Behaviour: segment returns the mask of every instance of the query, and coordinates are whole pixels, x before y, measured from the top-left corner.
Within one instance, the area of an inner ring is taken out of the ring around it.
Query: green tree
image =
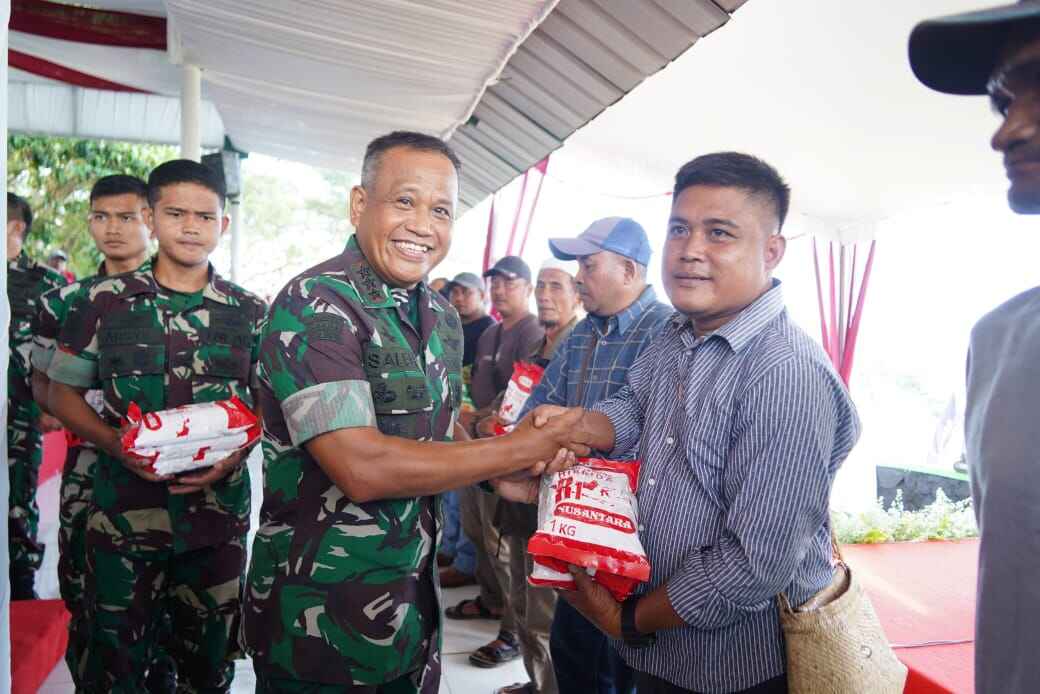
[[[26,198],[33,209],[34,221],[25,250],[33,257],[42,261],[55,249],[65,250],[69,258],[69,268],[79,277],[93,274],[102,259],[87,231],[90,188],[98,178],[113,174],[128,174],[147,179],[148,172],[159,163],[177,156],[174,148],[167,146],[16,134],[8,136],[7,189]]]

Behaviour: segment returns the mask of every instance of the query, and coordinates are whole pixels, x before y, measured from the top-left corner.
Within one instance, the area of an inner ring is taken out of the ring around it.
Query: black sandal
[[[501,619],[501,615],[496,615],[486,607],[479,596],[473,599],[464,599],[454,606],[446,608],[445,613],[446,617],[456,620],[486,619],[497,620]],[[468,612],[466,608],[470,604],[475,605],[477,613]]]
[[[500,632],[495,641],[479,648],[469,655],[469,662],[477,667],[486,668],[494,668],[520,657],[520,649],[515,637],[505,632]],[[502,645],[494,645],[497,641]]]

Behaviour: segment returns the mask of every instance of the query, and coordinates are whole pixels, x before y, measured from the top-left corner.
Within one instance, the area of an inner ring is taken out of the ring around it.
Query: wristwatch
[[[628,597],[622,604],[621,617],[621,630],[623,642],[628,646],[634,648],[645,648],[656,644],[656,633],[641,634],[636,630],[635,619],[636,607],[638,602],[642,596],[633,596]]]

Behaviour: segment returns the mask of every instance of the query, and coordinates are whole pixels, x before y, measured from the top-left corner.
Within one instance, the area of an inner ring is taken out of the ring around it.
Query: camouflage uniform
[[[49,268],[30,259],[23,253],[7,264],[7,289],[11,310],[9,333],[7,452],[9,482],[8,545],[12,588],[31,587],[34,574],[42,562],[43,548],[37,541],[39,514],[35,498],[40,464],[42,459],[42,437],[36,426],[40,411],[33,399],[29,377],[32,340],[32,322],[41,296],[47,291],[68,284],[64,277]]]
[[[84,628],[83,603],[86,563],[85,533],[88,513],[93,491],[93,477],[98,454],[93,445],[67,436],[69,444],[61,479],[59,513],[58,544],[59,549],[58,576],[60,593],[71,616],[66,661],[74,682],[80,685],[83,676],[85,648],[89,635]],[[46,373],[52,360],[61,327],[67,315],[69,305],[76,301],[76,294],[107,275],[103,262],[96,275],[75,283],[48,291],[41,299],[33,325],[33,342],[31,356],[32,369]],[[85,399],[100,413],[103,406],[103,393],[99,389],[86,392]]]
[[[374,272],[352,237],[343,253],[308,270],[290,282],[274,302],[264,335],[260,365],[260,390],[264,414],[264,469],[265,499],[246,583],[243,622],[246,648],[254,659],[261,691],[322,692],[419,692],[437,694],[440,677],[440,615],[433,559],[439,526],[436,496],[352,503],[302,446],[316,436],[342,428],[377,427],[383,434],[417,440],[450,441],[461,401],[461,325],[456,312],[444,298],[421,283],[413,292],[389,288]],[[417,323],[409,317],[409,304],[417,311]]]
[[[89,691],[139,691],[154,654],[159,613],[168,609],[173,621],[173,637],[168,645],[183,683],[194,690],[227,691],[233,676],[233,659],[238,653],[237,637],[245,537],[249,521],[249,477],[245,465],[201,493],[171,496],[165,483],[146,482],[106,453],[99,451],[94,478],[94,492],[87,519],[84,615],[90,638],[84,658],[84,688]],[[134,272],[98,280],[78,293],[69,308],[48,373],[52,380],[83,388],[101,388],[104,398],[102,417],[115,428],[133,401],[148,412],[195,402],[216,401],[236,396],[251,404],[264,308],[262,300],[213,274],[203,291],[193,294],[175,293],[156,284],[150,261]]]

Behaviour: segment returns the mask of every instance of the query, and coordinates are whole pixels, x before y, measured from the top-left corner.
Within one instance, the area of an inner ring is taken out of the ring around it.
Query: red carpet
[[[66,456],[66,446],[65,431],[49,432],[43,436],[43,457],[38,478],[38,484],[42,484],[55,475],[60,475],[63,468]]]
[[[951,542],[902,543],[842,546],[845,557],[869,594],[892,645],[973,638],[978,546],[977,540]],[[905,692],[909,694],[971,693],[974,686],[974,644],[969,643],[897,649],[896,654],[911,669]]]
[[[68,635],[67,629],[70,617],[61,600],[29,600],[10,603],[11,654],[12,674],[12,694],[34,694],[50,674],[65,652]]]

